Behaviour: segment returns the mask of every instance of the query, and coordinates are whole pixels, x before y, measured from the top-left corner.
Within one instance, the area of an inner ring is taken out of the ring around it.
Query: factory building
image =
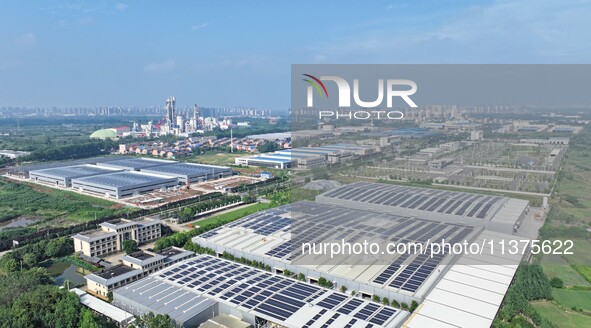
[[[235,158],[235,165],[254,166],[268,168],[283,169],[287,169],[295,167],[296,165],[295,161],[290,158],[267,156],[270,154],[263,154],[265,155],[255,156],[239,157]]]
[[[29,178],[36,182],[48,184],[61,187],[70,187],[73,179],[108,174],[118,171],[113,169],[98,167],[94,165],[76,165],[74,166],[68,166],[58,167],[29,171]]]
[[[79,233],[73,236],[75,252],[79,252],[90,257],[95,257],[121,251],[123,248],[123,241],[128,240],[133,240],[141,244],[157,239],[161,237],[161,222],[154,220],[132,221],[122,219],[106,222],[99,224],[100,229],[88,232]]]
[[[141,169],[140,171],[144,173],[149,173],[162,176],[165,176],[177,179],[179,183],[187,185],[187,184],[201,182],[209,180],[217,179],[233,175],[232,170],[228,167],[201,164],[185,163],[173,163],[175,164],[162,165]]]
[[[344,162],[354,158],[372,155],[378,151],[379,147],[367,145],[341,144],[336,144],[332,145],[289,149],[253,156],[239,157],[235,158],[235,164],[249,166],[270,167],[280,169],[295,168],[305,170],[326,166],[328,164],[332,164]]]
[[[256,327],[268,326],[295,327],[347,327],[360,328],[373,326],[388,327],[399,327],[408,316],[408,312],[297,280],[208,255],[200,255],[189,260],[182,262],[113,291],[113,304],[124,310],[139,316],[152,312],[158,314],[168,314],[180,327],[195,327],[218,315],[229,315]]]
[[[142,193],[165,188],[170,188],[178,185],[177,179],[137,172],[132,172],[127,171],[80,178],[72,179],[72,188],[85,192],[102,196],[109,198],[114,198],[118,199],[129,196],[138,195]]]
[[[430,169],[439,170],[453,163],[453,159],[451,158],[442,158],[440,159],[435,159],[431,160],[428,162]]]
[[[383,240],[395,241],[422,242],[442,236],[453,242],[473,238],[480,230],[473,227],[425,220],[391,214],[304,201],[256,213],[227,225],[193,238],[194,243],[215,250],[217,254],[227,253],[265,263],[278,273],[288,270],[305,276],[307,281],[315,283],[322,277],[334,283],[339,287],[344,286],[349,290],[354,290],[364,297],[370,297],[374,295],[409,304],[413,301],[419,301],[443,273],[439,270],[453,260],[453,256],[437,256],[433,258],[412,254],[404,254],[397,258],[375,258],[360,260],[354,256],[346,259],[318,257],[311,261],[292,262],[292,238],[296,238],[295,244],[299,246],[302,236],[310,243],[331,241],[338,235],[338,239],[351,240],[359,233],[371,234],[371,241],[378,243]],[[413,270],[404,270],[403,263],[413,266]]]
[[[416,328],[446,326],[471,327],[487,327],[491,325],[523,255],[517,254],[494,256],[489,254],[459,255],[448,253],[431,255],[418,252],[400,253],[391,258],[376,256],[353,256],[333,258],[326,254],[314,255],[312,261],[303,263],[297,253],[303,235],[306,242],[345,240],[354,242],[360,235],[374,242],[419,243],[436,242],[443,239],[450,244],[468,242],[480,244],[484,241],[515,240],[524,239],[512,234],[523,218],[527,202],[511,198],[416,188],[374,183],[355,183],[337,188],[317,196],[316,202],[298,202],[253,214],[193,238],[194,243],[214,250],[218,256],[224,253],[269,265],[275,273],[290,272],[303,275],[308,282],[316,283],[321,277],[333,283],[336,290],[342,286],[354,291],[362,298],[371,298],[375,295],[408,304],[413,301],[422,303],[403,325]],[[182,281],[187,277],[175,271],[173,279]],[[301,326],[296,318],[289,318],[292,326]],[[205,282],[197,281],[193,283],[198,290]],[[473,295],[482,295],[482,301],[473,299]],[[464,307],[458,304],[471,304]]]
[[[459,224],[467,224],[511,235],[517,230],[525,216],[528,201],[513,198],[440,190],[375,183],[358,182],[337,188],[316,197],[316,202],[386,213],[396,213],[402,215]]]
[[[176,163],[175,161],[147,158],[143,158],[129,158],[117,160],[101,163],[97,163],[97,166],[102,167],[131,171],[139,171],[142,169],[156,166]]]
[[[228,167],[188,163],[180,163],[175,161],[147,158],[116,157],[112,158],[101,158],[87,159],[83,162],[73,161],[78,165],[67,165],[56,163],[26,167],[21,167],[17,170],[9,171],[9,174],[27,178],[35,182],[57,187],[71,187],[78,191],[103,197],[119,199],[144,193],[171,188],[176,188],[180,184],[196,183],[231,176],[234,172]]]

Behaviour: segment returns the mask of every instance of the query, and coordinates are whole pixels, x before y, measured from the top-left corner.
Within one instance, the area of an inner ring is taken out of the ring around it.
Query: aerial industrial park
[[[45,2],[13,1],[0,4],[0,265],[0,328],[591,328],[591,80],[591,65],[584,64],[589,43],[584,41],[591,4],[510,1],[442,2],[330,2],[163,1],[57,1]]]
[[[556,172],[562,167],[573,138],[581,131],[576,124],[572,130],[531,137],[529,130],[484,132],[488,124],[470,118],[472,112],[461,110],[453,114],[470,122],[457,130],[452,123],[411,128],[350,127],[325,123],[315,129],[253,135],[229,139],[193,136],[195,159],[214,158],[214,164],[165,159],[157,152],[136,152],[133,143],[122,143],[108,156],[49,163],[32,163],[8,167],[4,177],[10,181],[93,197],[144,211],[146,215],[99,219],[90,229],[84,228],[68,236],[76,260],[89,267],[74,290],[83,304],[118,326],[128,326],[149,313],[165,316],[179,327],[205,327],[224,323],[231,326],[334,327],[488,327],[494,323],[521,262],[533,259],[531,252],[501,255],[404,253],[386,257],[327,257],[327,254],[302,259],[296,246],[303,241],[318,243],[337,237],[353,241],[370,230],[373,243],[400,242],[428,245],[434,240],[462,243],[506,242],[535,239],[548,216],[556,182]],[[175,97],[170,97],[164,108],[167,116],[150,130],[158,137],[170,134],[180,137],[203,126],[197,107],[188,121],[175,114]],[[204,145],[216,150],[218,140],[227,140],[225,154],[199,155]],[[275,144],[270,151],[237,147],[243,143]],[[296,193],[280,201],[275,198],[289,192]],[[217,199],[220,205],[198,207]],[[176,235],[184,235],[184,242],[175,242]],[[487,133],[506,138],[488,138]],[[244,209],[259,207],[254,213]],[[471,304],[463,308],[452,304]]]
[[[536,239],[548,216],[557,191],[558,173],[563,167],[569,150],[585,126],[560,119],[560,129],[492,129],[488,126],[504,126],[502,121],[491,123],[475,118],[479,110],[444,107],[419,109],[410,120],[415,127],[346,126],[338,122],[325,122],[304,130],[255,134],[227,135],[204,134],[215,131],[209,122],[225,122],[233,130],[230,119],[202,118],[196,105],[190,118],[176,112],[176,98],[169,97],[162,109],[166,116],[159,121],[103,138],[96,131],[86,138],[113,143],[107,155],[42,163],[11,158],[16,164],[4,168],[4,180],[41,190],[66,192],[132,209],[127,215],[95,217],[91,225],[62,226],[56,235],[66,236],[72,252],[67,258],[76,270],[71,274],[80,303],[116,326],[130,327],[150,313],[163,316],[177,327],[204,327],[224,325],[234,327],[488,327],[493,325],[518,272],[519,263],[533,261],[532,249],[516,254],[460,254],[450,251],[437,254],[402,253],[389,256],[335,257],[323,254],[303,258],[298,246],[303,243],[321,244],[338,237],[348,241],[370,236],[373,243],[408,243],[427,247],[438,239],[454,244],[508,243]],[[15,237],[15,247],[28,243],[25,235]],[[177,137],[173,145],[158,140],[167,136]],[[541,126],[535,120],[518,126]]]

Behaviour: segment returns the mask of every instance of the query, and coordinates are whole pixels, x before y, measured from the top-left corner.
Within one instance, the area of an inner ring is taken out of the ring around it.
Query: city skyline
[[[353,2],[326,3],[308,2],[294,4],[280,3],[270,12],[264,2],[235,3],[231,2],[201,3],[188,2],[175,6],[160,2],[113,1],[33,2],[4,4],[0,16],[0,106],[25,107],[161,106],[162,99],[171,94],[178,96],[180,107],[196,103],[206,107],[256,107],[284,111],[289,107],[290,64],[298,63],[586,63],[591,49],[576,36],[584,29],[591,4],[585,1],[574,4],[560,4],[549,1],[470,1],[422,2],[377,1],[359,7]]]

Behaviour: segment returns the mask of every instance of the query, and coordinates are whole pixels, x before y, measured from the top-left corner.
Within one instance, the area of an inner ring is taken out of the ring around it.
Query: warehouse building
[[[277,157],[267,156],[270,154],[266,154],[258,156],[253,156],[239,157],[235,158],[235,165],[252,166],[280,169],[287,169],[295,167],[297,164],[294,159],[282,157]]]
[[[175,164],[162,165],[141,169],[140,172],[148,173],[175,178],[181,183],[186,185],[187,184],[194,183],[231,176],[233,174],[232,170],[228,167],[188,163],[173,163]]]
[[[321,243],[336,240],[354,241],[360,234],[375,243],[390,242],[403,242],[424,243],[428,240],[445,240],[452,243],[474,238],[482,229],[469,226],[420,219],[345,207],[304,201],[256,213],[193,238],[194,243],[214,250],[219,254],[226,252],[236,256],[265,263],[278,273],[288,270],[297,274],[303,274],[309,282],[315,283],[322,277],[336,284],[338,288],[343,285],[349,290],[355,290],[361,295],[368,298],[374,295],[410,304],[413,300],[419,302],[441,275],[446,265],[455,258],[450,255],[436,255],[431,258],[427,255],[415,254],[402,254],[392,257],[381,257],[362,259],[358,257],[331,258],[323,255],[312,260],[298,258],[295,262],[292,245],[300,245],[304,242]]]
[[[421,218],[459,224],[466,224],[510,235],[516,232],[525,216],[529,201],[505,197],[413,187],[376,183],[359,182],[346,185],[317,196],[316,202],[385,213],[395,213],[406,216],[413,216]]]
[[[100,223],[100,229],[88,232],[79,233],[73,236],[75,252],[79,252],[90,257],[95,257],[123,250],[123,241],[128,240],[133,240],[140,244],[154,240],[161,237],[161,222],[154,220],[133,221],[121,219]]]
[[[349,204],[329,204],[322,202],[299,202],[253,214],[193,238],[193,243],[211,248],[219,255],[227,253],[236,257],[264,263],[279,274],[287,270],[298,275],[302,273],[308,282],[316,283],[321,277],[335,284],[335,290],[344,285],[348,290],[355,290],[361,297],[370,298],[374,295],[409,304],[413,300],[421,304],[405,323],[405,327],[419,328],[428,327],[490,327],[522,258],[522,254],[494,254],[487,253],[472,255],[402,253],[390,258],[367,256],[331,259],[325,254],[315,256],[311,262],[302,262],[297,252],[304,236],[305,241],[332,241],[337,240],[357,241],[364,238],[373,242],[385,240],[396,243],[436,243],[442,239],[451,244],[466,241],[480,245],[490,241],[497,243],[502,240],[508,242],[524,238],[487,229],[476,220],[488,220],[493,229],[502,230],[515,224],[523,214],[523,207],[511,205],[508,198],[488,199],[489,196],[461,193],[444,194],[427,192],[421,188],[404,189],[407,200],[397,207],[388,201],[381,203],[374,200],[374,189],[387,200],[397,196],[396,192],[387,188],[396,186],[376,184],[364,189],[358,183],[342,187],[356,188],[355,192],[341,199]],[[328,198],[342,197],[348,189],[341,187],[322,194]],[[441,206],[451,209],[446,219],[437,219]],[[374,203],[388,206],[376,210]],[[460,216],[464,222],[456,222]]]
[[[444,328],[461,327],[491,327],[521,260],[521,255],[497,252],[494,257],[473,255],[464,255],[447,271],[425,298],[422,303],[408,320],[404,323],[403,327],[414,328],[425,328],[440,327]],[[506,243],[519,242],[523,237],[510,236],[484,230],[473,242],[477,244],[493,241],[495,243],[502,241]]]
[[[352,159],[356,157],[369,156],[379,151],[379,147],[367,145],[343,144],[333,144],[324,146],[299,148],[280,150],[273,153],[266,153],[261,155],[240,157],[235,158],[235,164],[239,165],[265,167],[270,167],[279,169],[296,168],[306,170],[324,166],[328,164],[332,164],[344,162]]]
[[[160,189],[174,187],[178,185],[178,180],[174,178],[164,177],[156,175],[137,172],[124,171],[115,173],[72,179],[72,188],[76,189],[80,191],[100,195],[109,198],[116,198],[118,199],[129,196],[138,195],[142,193]]]
[[[130,171],[139,171],[142,169],[161,165],[172,164],[176,163],[176,162],[168,160],[155,159],[147,158],[128,158],[124,159],[120,159],[101,163],[97,163],[97,166],[110,168],[115,169],[120,169]]]
[[[35,182],[44,183],[56,186],[65,187],[70,187],[73,179],[108,174],[120,171],[108,168],[100,167],[86,164],[86,165],[65,166],[29,171],[29,178]]]
[[[408,316],[408,312],[368,301],[342,293],[237,263],[207,255],[199,255],[194,258],[172,266],[150,276],[117,289],[113,293],[114,305],[137,316],[145,315],[150,312],[170,315],[177,325],[184,327],[194,327],[221,314],[231,315],[256,327],[266,326],[299,327],[352,327],[357,328],[377,326],[386,327],[399,327]]]

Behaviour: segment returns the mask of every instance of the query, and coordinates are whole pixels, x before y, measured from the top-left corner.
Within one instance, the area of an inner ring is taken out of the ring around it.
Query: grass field
[[[53,189],[48,187],[25,183],[12,181],[7,179],[0,179],[0,219],[23,216],[42,219],[37,223],[41,226],[47,225],[58,226],[63,226],[83,222],[91,219],[127,213],[135,210],[132,208],[124,207],[123,205],[94,197],[82,195],[72,192]]]
[[[591,282],[591,267],[587,265],[578,264],[574,264],[573,267],[577,272],[589,282]]]
[[[219,215],[202,220],[193,222],[193,227],[201,226],[205,226],[209,224],[216,223],[219,221],[229,222],[243,217],[250,214],[272,207],[269,203],[257,203],[246,207]]]
[[[588,291],[575,290],[561,289],[553,289],[552,294],[556,301],[565,308],[570,309],[574,307],[585,310],[583,311],[591,312],[591,293]]]
[[[570,328],[587,327],[591,327],[591,317],[578,313],[570,311],[568,312],[565,311],[557,305],[551,302],[534,302],[532,304],[537,311],[543,316],[560,328]]]
[[[567,286],[589,286],[589,284],[576,270],[572,268],[568,262],[559,255],[544,255],[541,260],[541,265],[545,274],[550,278],[556,277],[562,279],[566,287]]]
[[[560,183],[559,190],[559,194],[562,201],[557,203],[563,210],[576,216],[587,223],[591,223],[591,144],[587,144],[588,140],[579,140],[591,135],[585,128],[585,133],[575,140],[575,144],[571,146],[567,154],[568,156],[563,168],[563,173],[564,177]],[[570,204],[563,199],[569,196],[573,197],[577,200],[576,204]]]

